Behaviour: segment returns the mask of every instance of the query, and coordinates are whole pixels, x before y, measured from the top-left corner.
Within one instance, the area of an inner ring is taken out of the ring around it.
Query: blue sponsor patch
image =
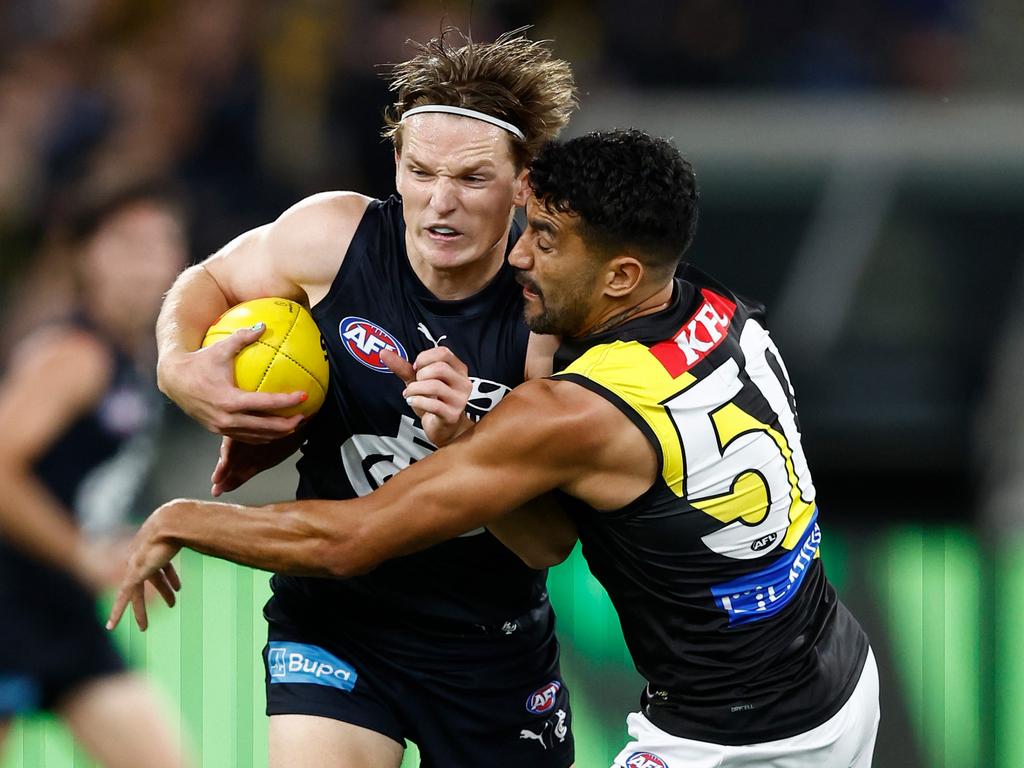
[[[353,690],[357,681],[357,673],[353,667],[318,646],[298,643],[271,641],[268,650],[268,665],[270,673],[271,683],[312,684],[333,687],[346,691]]]
[[[793,550],[779,558],[768,568],[719,585],[712,586],[711,591],[717,605],[728,614],[730,625],[739,625],[764,619],[777,614],[796,595],[819,548],[821,535],[817,522],[816,509],[804,535]]]

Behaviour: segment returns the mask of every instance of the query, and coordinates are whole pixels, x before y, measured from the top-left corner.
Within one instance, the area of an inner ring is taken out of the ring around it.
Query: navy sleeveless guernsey
[[[106,390],[92,408],[79,416],[33,465],[33,473],[54,497],[74,516],[79,525],[106,528],[118,528],[132,513],[143,485],[151,469],[160,402],[154,382],[141,375],[131,359],[83,318],[75,317],[67,324],[85,331],[107,345],[112,365],[111,378]],[[24,566],[31,560],[0,538],[0,564]]]
[[[482,417],[512,388],[523,381],[529,332],[522,320],[522,292],[507,261],[481,292],[461,301],[438,300],[419,281],[408,261],[401,199],[395,197],[369,204],[328,295],[311,310],[323,337],[331,369],[327,402],[311,423],[299,463],[298,498],[345,499],[368,494],[401,469],[436,450],[423,433],[420,422],[402,396],[403,383],[380,362],[379,352],[390,347],[412,362],[419,353],[440,344],[449,347],[467,366],[474,385],[467,411],[473,420]],[[458,632],[463,625],[499,626],[547,604],[544,571],[531,570],[487,531],[480,529],[412,555],[389,561],[367,574],[343,580],[275,576],[272,583],[276,599],[316,606],[316,610],[385,620],[399,617],[418,626]],[[509,248],[520,232],[514,227]]]
[[[99,620],[94,597],[70,573],[40,561],[0,538],[0,615],[4,616],[5,653],[0,661],[0,718],[21,711],[51,708],[61,698],[86,682],[123,671],[124,665]],[[122,524],[136,508],[140,490],[150,473],[161,404],[154,382],[139,373],[132,361],[87,321],[77,317],[67,324],[89,333],[108,347],[111,361],[111,380],[95,404],[71,423],[34,464],[32,473],[75,518],[79,526],[109,533]]]

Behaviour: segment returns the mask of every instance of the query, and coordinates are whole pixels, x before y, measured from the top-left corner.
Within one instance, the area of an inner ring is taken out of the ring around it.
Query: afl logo
[[[635,752],[625,761],[626,768],[668,768],[668,763],[653,753],[645,752]]]
[[[343,319],[339,325],[339,333],[343,344],[349,353],[358,361],[367,367],[379,372],[391,373],[380,359],[380,353],[385,350],[392,350],[408,361],[408,356],[404,348],[393,335],[376,324],[359,317],[350,316]]]
[[[557,695],[561,687],[561,683],[555,680],[540,688],[533,692],[528,698],[526,702],[526,708],[530,713],[538,715],[544,714],[552,710],[556,702]]]

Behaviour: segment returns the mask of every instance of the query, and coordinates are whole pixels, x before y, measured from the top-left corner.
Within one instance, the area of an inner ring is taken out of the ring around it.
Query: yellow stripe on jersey
[[[687,371],[674,378],[646,345],[636,341],[615,341],[589,349],[563,371],[583,376],[613,393],[641,417],[656,437],[662,451],[662,479],[674,495],[721,522],[723,528],[703,538],[708,548],[735,559],[757,557],[779,547],[792,550],[800,540],[812,518],[816,505],[801,498],[791,447],[784,433],[739,408],[732,400],[741,388],[738,363],[732,358],[698,382],[703,390],[697,395],[698,378]],[[694,467],[686,467],[687,457]],[[688,457],[684,445],[693,453]]]
[[[576,373],[593,381],[617,395],[644,419],[656,436],[661,447],[663,462],[662,476],[667,485],[678,498],[684,495],[684,462],[682,448],[675,425],[661,402],[696,380],[692,374],[684,373],[677,378],[672,378],[661,363],[651,354],[648,347],[636,341],[617,341],[591,348],[565,369],[564,373]]]

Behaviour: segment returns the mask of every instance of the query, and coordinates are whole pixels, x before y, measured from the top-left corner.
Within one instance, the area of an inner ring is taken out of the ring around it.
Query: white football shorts
[[[627,718],[628,731],[632,739],[614,760],[613,768],[870,768],[880,715],[878,671],[873,654],[869,648],[860,680],[847,702],[833,717],[809,731],[784,739],[751,745],[731,746],[680,738],[667,733],[654,725],[641,713],[632,713]]]

